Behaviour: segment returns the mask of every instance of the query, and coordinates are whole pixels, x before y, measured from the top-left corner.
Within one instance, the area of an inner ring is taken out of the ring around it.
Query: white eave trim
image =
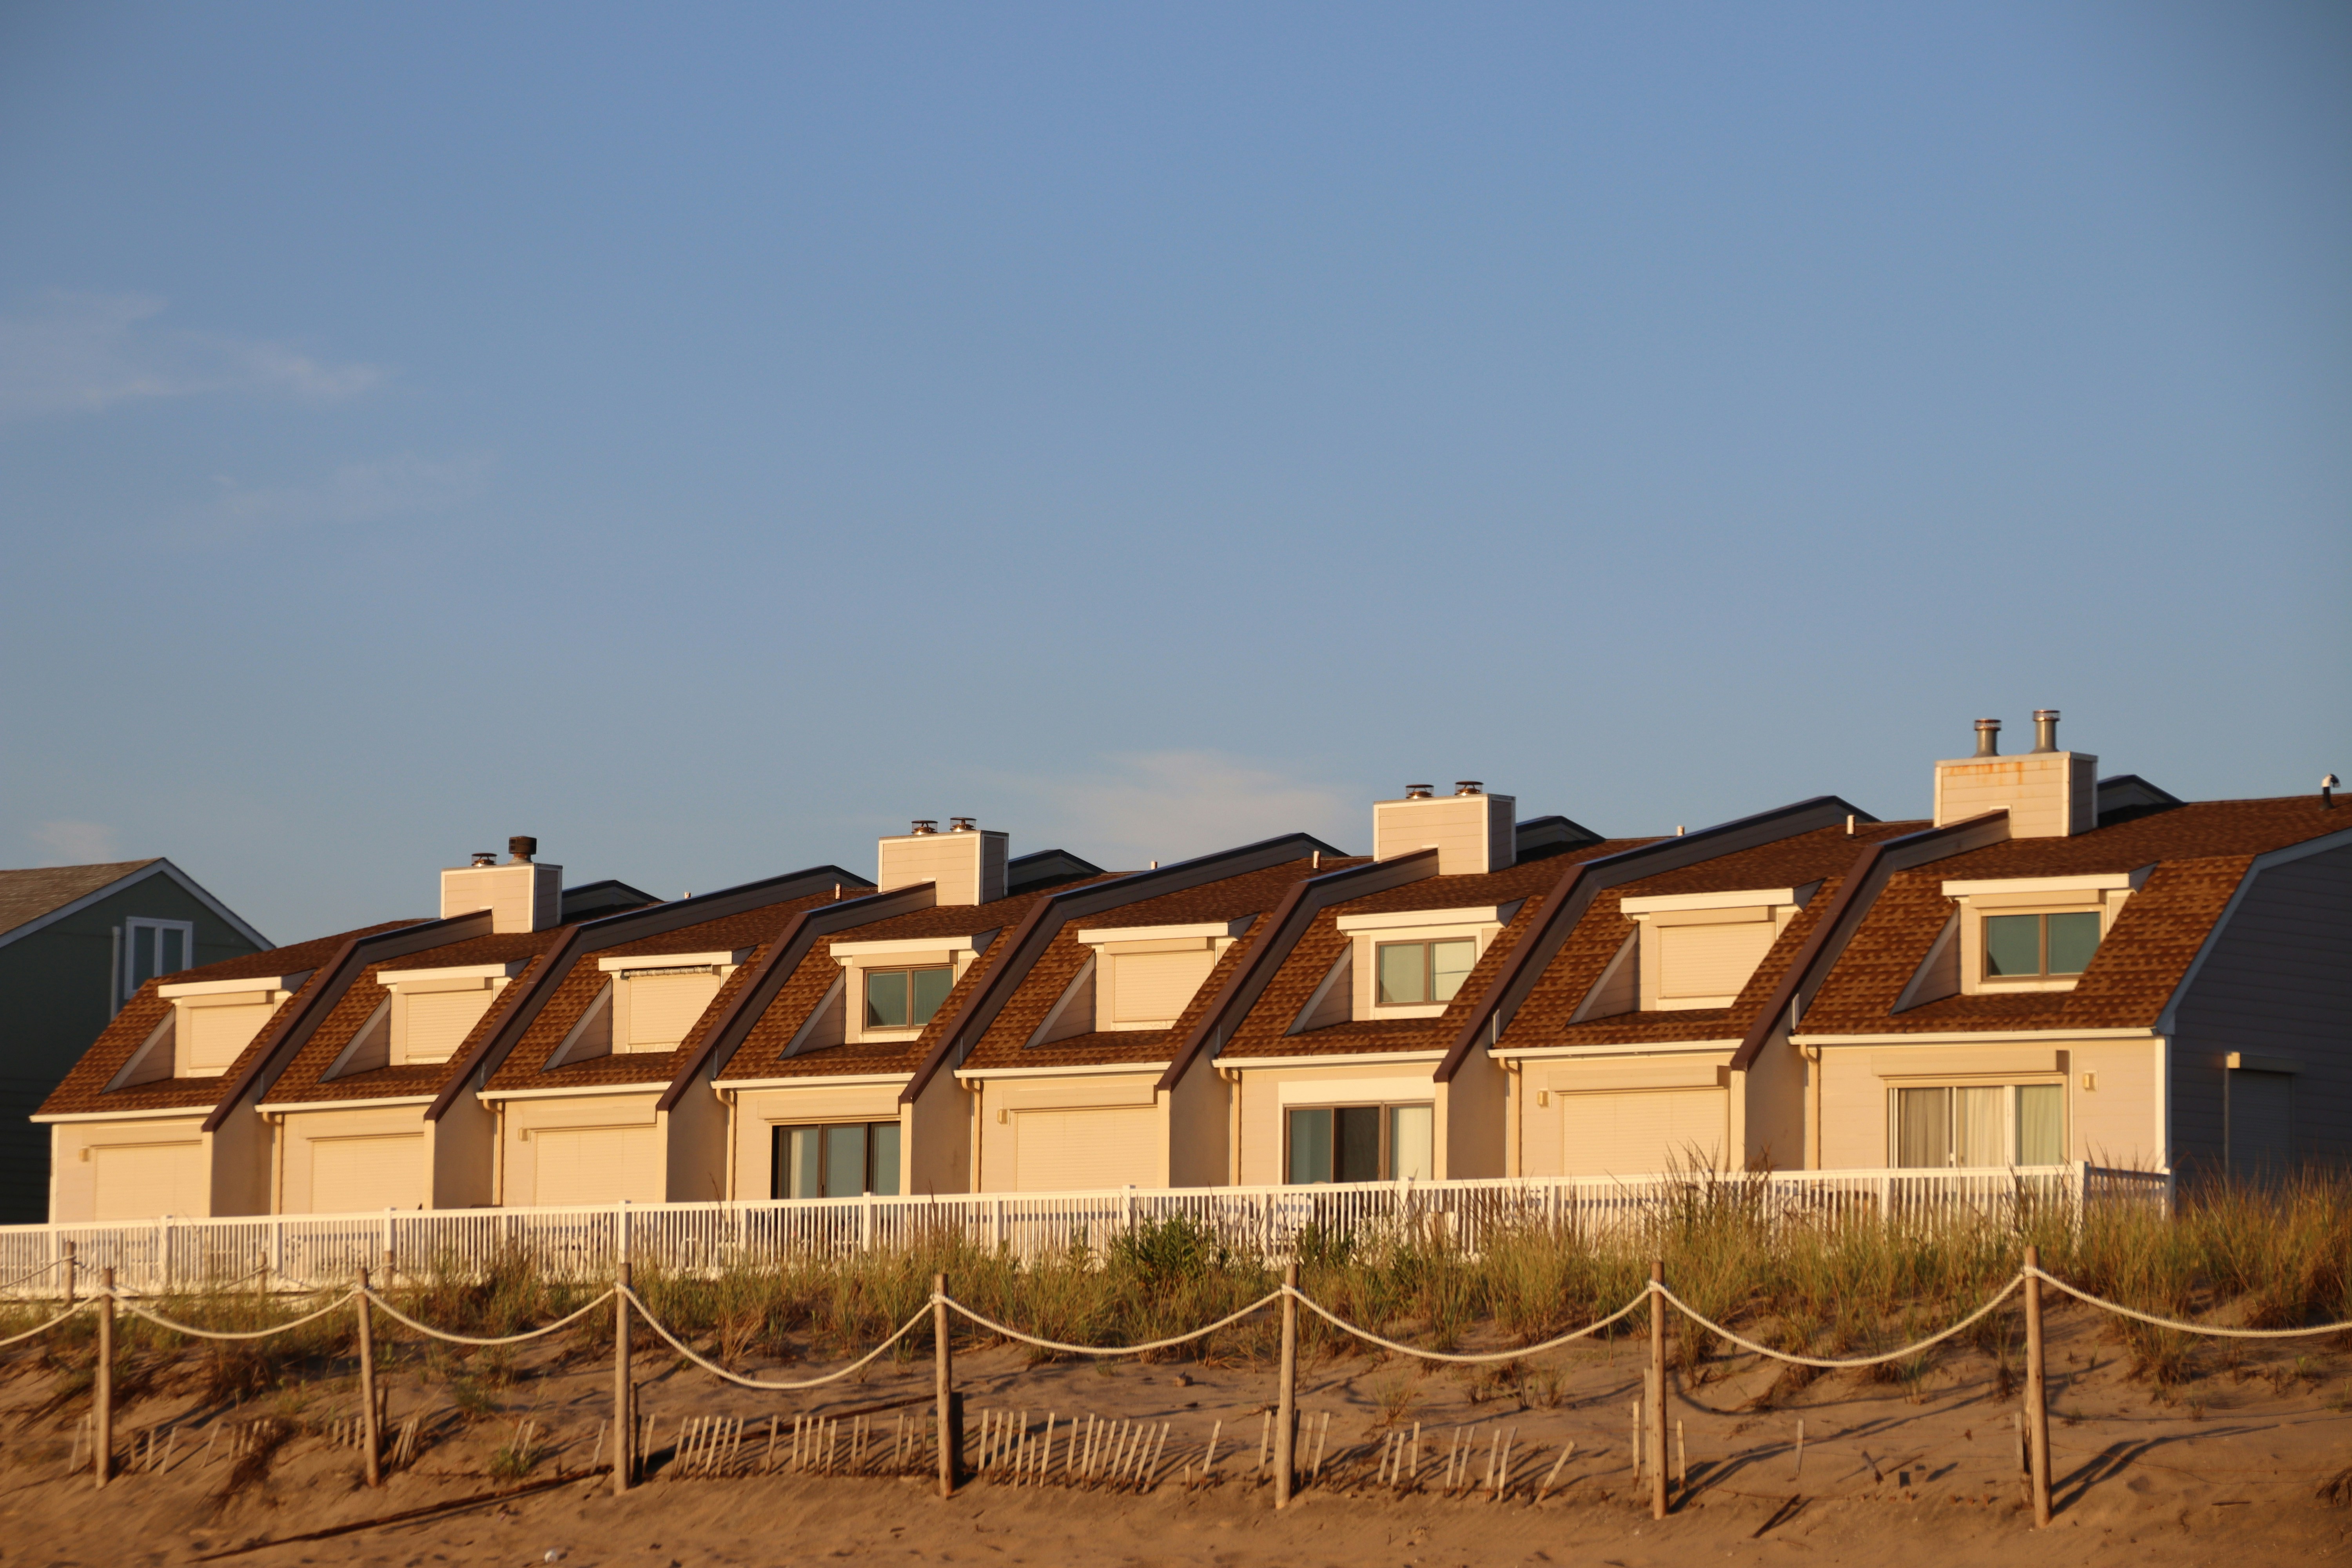
[[[882,1085],[904,1086],[913,1079],[913,1070],[904,1072],[879,1074],[813,1075],[798,1077],[750,1079],[718,1079],[714,1086],[730,1093],[753,1089],[776,1089],[803,1088],[827,1089]]]
[[[960,1080],[977,1082],[1004,1079],[1128,1074],[1159,1076],[1171,1065],[1167,1059],[1154,1062],[1075,1065],[1054,1068],[1025,1068],[957,1069],[953,1076]]]
[[[519,974],[528,966],[529,959],[502,963],[430,968],[378,971],[377,982],[387,987],[446,980],[472,979],[510,979]]]
[[[158,986],[158,997],[167,999],[271,991],[293,992],[299,990],[313,972],[305,969],[282,974],[256,976],[245,979],[168,984]]]
[[[1190,939],[1238,938],[1246,931],[1255,916],[1244,916],[1234,920],[1179,924],[1122,928],[1086,928],[1076,932],[1076,940],[1083,944],[1095,945],[1111,942]]]
[[[835,941],[829,949],[835,959],[845,962],[850,959],[893,954],[983,951],[997,932],[993,930],[979,933],[914,938],[878,939],[860,941]]]
[[[351,1099],[306,1102],[261,1102],[252,1108],[258,1113],[268,1115],[329,1110],[353,1110],[431,1105],[438,1096],[428,1094],[421,1095]]]
[[[1418,1050],[1408,1052],[1380,1052],[1250,1058],[1217,1057],[1215,1065],[1230,1068],[1253,1070],[1329,1067],[1356,1067],[1391,1063],[1435,1065],[1444,1061],[1446,1052]]]
[[[626,957],[604,957],[596,960],[598,971],[607,973],[702,966],[728,967],[740,965],[753,950],[736,949],[722,951],[655,954],[638,954]]]
[[[217,1102],[204,1105],[133,1110],[117,1110],[68,1113],[34,1114],[27,1119],[34,1123],[75,1123],[173,1119],[192,1119],[200,1122],[216,1110]]]
[[[1792,1037],[1792,1044],[1815,1047],[1930,1045],[1972,1045],[1997,1046],[2018,1042],[2059,1042],[2070,1039],[2142,1039],[2160,1037],[2160,1031],[2151,1027],[2124,1027],[2120,1028],[2069,1028],[2041,1030],[1992,1029],[1962,1032],[1844,1034],[1829,1035],[1800,1033]]]
[[[1738,1050],[1743,1040],[1732,1038],[1717,1040],[1641,1043],[1612,1045],[1537,1047],[1503,1047],[1491,1052],[1499,1059],[1566,1059],[1596,1058],[1623,1059],[1644,1057],[1720,1053]]]
[[[2155,869],[2154,862],[2129,871],[2034,878],[1944,880],[1940,890],[1945,897],[1957,899],[1988,895],[2054,893],[2116,890],[2137,890]]]
[[[509,1089],[485,1089],[477,1090],[477,1097],[485,1101],[537,1100],[611,1096],[625,1094],[659,1095],[668,1089],[670,1079],[663,1079],[626,1084],[585,1085],[568,1088]]]
[[[1341,933],[1424,926],[1505,924],[1509,921],[1507,905],[1489,905],[1432,910],[1389,911],[1339,915],[1335,925]]]
[[[1819,879],[1804,886],[1630,897],[1620,900],[1620,910],[1627,916],[1670,912],[1773,906],[1803,905],[1820,884]]]
[[[267,951],[276,945],[232,911],[165,858],[160,858],[108,884],[0,933],[0,946],[4,946],[69,917],[152,876],[168,876],[217,918],[228,924],[259,950]]]

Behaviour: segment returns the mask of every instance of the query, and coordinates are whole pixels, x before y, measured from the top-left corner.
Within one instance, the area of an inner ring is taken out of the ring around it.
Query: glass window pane
[[[1421,1003],[1426,1000],[1426,943],[1390,943],[1377,947],[1377,1003],[1383,1005]]]
[[[777,1164],[774,1178],[774,1196],[792,1198],[810,1198],[822,1195],[821,1165],[822,1129],[808,1127],[777,1129]]]
[[[126,994],[155,974],[155,948],[159,936],[153,928],[134,926],[126,929],[126,941],[130,949]]]
[[[1335,1112],[1335,1143],[1334,1179],[1340,1182],[1372,1182],[1381,1179],[1380,1166],[1381,1120],[1381,1108],[1374,1106],[1339,1108]]]
[[[2035,915],[1987,916],[1984,921],[1985,972],[1988,976],[2031,975],[2041,973],[2040,925],[2042,917]]]
[[[824,1128],[824,1195],[830,1197],[858,1195],[865,1192],[866,1140],[863,1123]]]
[[[2021,1086],[2017,1090],[2017,1163],[2028,1165],[2056,1164],[2064,1162],[2063,1086],[2055,1084]]]
[[[188,956],[186,952],[186,931],[167,929],[158,932],[162,946],[162,952],[158,973],[171,973],[188,967]]]
[[[2052,974],[2080,974],[2085,970],[2100,942],[2100,915],[2095,910],[2048,915],[2048,972]]]
[[[2001,1087],[1971,1087],[1954,1089],[1954,1154],[1957,1164],[1970,1167],[1996,1167],[2008,1163],[2007,1091]]]
[[[870,1027],[902,1027],[908,1020],[908,975],[906,971],[869,972],[866,977],[866,1026]]]
[[[912,1006],[909,1017],[909,1024],[916,1026],[927,1025],[937,1013],[952,986],[952,969],[941,966],[913,971],[911,974]]]
[[[1432,1001],[1445,1002],[1453,1000],[1475,963],[1476,944],[1475,939],[1464,939],[1432,942]]]
[[[1391,1179],[1431,1180],[1433,1166],[1433,1107],[1428,1105],[1404,1105],[1391,1109]]]
[[[871,1167],[868,1191],[879,1195],[896,1195],[899,1191],[900,1139],[901,1128],[898,1121],[885,1121],[869,1124],[869,1153]]]
[[[1289,1111],[1289,1181],[1293,1185],[1331,1181],[1332,1110],[1326,1109],[1301,1109]]]
[[[1947,1089],[1897,1089],[1895,1093],[1896,1167],[1947,1167],[1950,1163],[1950,1090]]]

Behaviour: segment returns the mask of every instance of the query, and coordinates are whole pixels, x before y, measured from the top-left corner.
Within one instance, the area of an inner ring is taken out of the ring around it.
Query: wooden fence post
[[[1286,1507],[1291,1500],[1295,1475],[1297,1336],[1297,1296],[1299,1268],[1295,1259],[1286,1265],[1282,1306],[1278,1398],[1275,1436],[1275,1504],[1277,1510]]]
[[[96,1487],[103,1489],[110,1479],[113,1435],[113,1379],[115,1303],[113,1291],[114,1271],[110,1266],[101,1271],[101,1295],[100,1302],[93,1424],[93,1463]]]
[[[2051,1476],[2043,1328],[2037,1247],[2030,1245],[2024,1250],[2027,1361],[2025,1393],[2031,1447],[2031,1477],[2036,1528],[2047,1526],[2052,1521]]]
[[[614,1430],[613,1488],[615,1497],[626,1492],[631,1486],[635,1433],[630,1351],[630,1323],[627,1292],[631,1284],[631,1266],[625,1258],[619,1264],[616,1282],[614,1317]]]
[[[1651,1352],[1650,1404],[1646,1448],[1652,1457],[1652,1503],[1654,1519],[1664,1520],[1669,1512],[1668,1470],[1664,1457],[1666,1353],[1665,1349],[1665,1303],[1662,1289],[1664,1280],[1663,1260],[1653,1260],[1651,1304]]]
[[[76,1304],[77,1291],[77,1248],[75,1241],[68,1240],[62,1243],[64,1284],[63,1289],[64,1306],[69,1310]]]
[[[366,1485],[373,1489],[382,1486],[381,1458],[381,1436],[378,1415],[372,1325],[372,1306],[369,1299],[370,1271],[363,1267],[358,1273],[357,1332],[362,1432]]]
[[[946,1304],[948,1276],[943,1273],[934,1276],[933,1321],[935,1343],[935,1389],[938,1432],[938,1479],[940,1497],[951,1498],[957,1485],[961,1446],[960,1424],[956,1418],[948,1308]]]

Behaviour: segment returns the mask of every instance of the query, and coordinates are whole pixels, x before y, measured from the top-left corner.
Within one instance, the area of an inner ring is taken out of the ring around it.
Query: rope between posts
[[[244,1341],[264,1339],[289,1331],[341,1310],[360,1292],[355,1289],[310,1313],[266,1329],[246,1331],[207,1330],[173,1321],[139,1305],[133,1300],[117,1294],[112,1298],[122,1310],[174,1331],[203,1339],[221,1341]]]
[[[1097,1356],[1114,1356],[1143,1353],[1177,1345],[1206,1336],[1259,1310],[1285,1294],[1280,1289],[1209,1325],[1180,1335],[1130,1346],[1097,1347],[1060,1342],[1027,1334],[990,1319],[945,1296],[934,1296],[934,1300],[944,1304],[974,1323],[1012,1340],[1064,1353]]]
[[[370,1301],[397,1321],[418,1332],[450,1342],[484,1346],[499,1346],[523,1342],[558,1331],[611,1300],[614,1292],[610,1289],[565,1317],[538,1329],[507,1336],[485,1337],[471,1336],[436,1329],[406,1315],[372,1289],[362,1292]]]
[[[2239,1329],[2191,1323],[2154,1315],[2100,1298],[2072,1285],[2037,1268],[2021,1271],[2021,1279],[2028,1273],[2091,1306],[2126,1316],[2158,1327],[2179,1331],[2222,1337],[2253,1339],[2305,1337],[2352,1331],[2352,1321],[2302,1328],[2273,1330]]]
[[[1852,1358],[1819,1358],[1774,1350],[1741,1336],[1705,1317],[1664,1285],[1654,1282],[1650,1288],[1702,1328],[1746,1350],[1775,1360],[1826,1369],[1852,1368],[1881,1364],[1913,1355],[1961,1332],[1993,1311],[2021,1286],[2024,1275],[2014,1276],[2005,1288],[1969,1316],[1916,1343],[1873,1356]]]
[[[1294,1292],[1300,1302],[1339,1330],[1391,1352],[1427,1360],[1458,1363],[1484,1363],[1504,1362],[1545,1352],[1593,1334],[1635,1311],[1649,1296],[1646,1289],[1617,1312],[1578,1330],[1537,1344],[1493,1352],[1446,1352],[1416,1348],[1388,1339],[1345,1321],[1301,1292]]]
[[[876,1360],[924,1321],[929,1310],[917,1313],[884,1342],[859,1360],[831,1373],[807,1380],[775,1382],[754,1379],[732,1372],[707,1359],[686,1345],[655,1316],[632,1289],[624,1292],[650,1327],[679,1354],[721,1379],[752,1390],[795,1391],[822,1386],[845,1378]]]
[[[4,1347],[44,1332],[89,1308],[92,1304],[88,1300],[76,1303],[37,1327],[4,1339],[0,1339],[0,1347]]]
[[[61,1267],[65,1260],[59,1258],[0,1285],[0,1293],[4,1293]]]

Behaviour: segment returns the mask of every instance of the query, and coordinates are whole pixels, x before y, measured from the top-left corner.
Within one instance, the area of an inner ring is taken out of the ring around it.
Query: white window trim
[[[137,966],[132,960],[139,933],[177,931],[183,934],[183,963],[178,973],[195,966],[194,944],[195,926],[192,921],[133,916],[126,917],[121,927],[123,949],[118,963],[119,994],[116,1006],[134,996],[142,983],[132,980]],[[151,978],[162,979],[161,973]]]
[[[1907,1089],[1949,1089],[1999,1088],[2005,1091],[2001,1096],[2004,1152],[2015,1151],[2018,1138],[2016,1089],[2025,1087],[2057,1087],[2061,1091],[2061,1160],[2054,1165],[2027,1166],[2005,1158],[1998,1167],[1973,1167],[2026,1170],[2055,1169],[2069,1163],[2063,1157],[2070,1146],[2074,1110],[2065,1072],[2044,1074],[2027,1072],[1975,1076],[1943,1073],[1912,1079],[1881,1075],[1885,1095],[1885,1169],[1895,1171],[1927,1171],[1967,1168],[1955,1166],[1911,1166],[1900,1165],[1898,1091]]]

